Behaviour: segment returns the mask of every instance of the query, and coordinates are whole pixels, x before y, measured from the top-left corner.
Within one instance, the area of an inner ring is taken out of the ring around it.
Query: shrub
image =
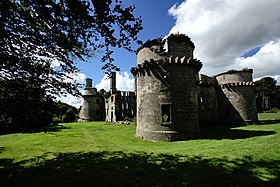
[[[65,114],[64,116],[63,114],[62,121],[65,123],[70,122],[74,122],[76,119],[76,114],[73,109],[74,108],[70,108],[70,110],[69,108]]]
[[[57,125],[57,124],[62,122],[62,117],[60,116],[54,116],[52,119],[52,123],[53,125]]]
[[[276,113],[280,112],[280,110],[277,108],[273,108],[270,110],[265,112],[268,113]]]
[[[135,125],[136,127],[137,123],[137,117],[135,117],[137,116],[133,117],[132,121]]]
[[[124,117],[124,121],[128,121],[132,122],[132,119],[130,117],[126,116]]]

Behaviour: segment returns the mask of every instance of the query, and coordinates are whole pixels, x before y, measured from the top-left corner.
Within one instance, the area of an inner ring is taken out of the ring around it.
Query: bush
[[[272,108],[271,110],[265,111],[265,113],[276,113],[280,112],[280,109],[276,108]]]
[[[63,114],[62,121],[63,122],[65,123],[70,122],[74,122],[76,119],[76,114],[74,110],[72,109],[74,108],[70,108],[70,110],[69,108],[65,114],[64,116]]]
[[[135,117],[137,116],[133,117],[132,121],[135,125],[136,127],[137,125],[137,117]]]
[[[52,118],[52,124],[55,125],[59,125],[57,124],[62,122],[62,117],[60,116],[56,116]]]
[[[124,121],[127,121],[132,122],[132,119],[130,117],[126,116],[124,117]]]

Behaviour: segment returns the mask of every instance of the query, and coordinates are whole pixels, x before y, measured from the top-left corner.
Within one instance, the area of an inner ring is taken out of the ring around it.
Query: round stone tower
[[[136,136],[149,140],[160,141],[171,141],[184,140],[194,138],[200,134],[198,110],[197,89],[198,77],[198,73],[202,66],[201,62],[193,58],[194,45],[188,36],[180,34],[172,34],[166,39],[161,38],[149,41],[139,48],[137,54],[137,67],[131,69],[136,79],[137,95],[137,121]]]
[[[255,93],[255,89],[252,77],[253,69],[245,69],[240,71],[232,70],[225,73],[220,74],[216,76],[216,80],[221,87],[221,92],[218,97],[226,99],[219,99],[224,103],[220,103],[221,108],[220,109],[221,116],[225,122],[233,124],[252,124],[257,122],[258,120],[256,104]]]
[[[84,122],[93,121],[96,116],[96,110],[99,110],[95,108],[99,106],[96,105],[96,101],[99,97],[97,96],[97,92],[96,88],[93,88],[92,85],[92,79],[88,78],[86,80],[86,86],[84,90],[82,95],[83,97],[83,102],[79,116],[80,120]]]

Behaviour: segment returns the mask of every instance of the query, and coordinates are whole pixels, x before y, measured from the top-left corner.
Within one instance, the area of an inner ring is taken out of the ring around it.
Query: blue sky
[[[133,3],[136,7],[135,12],[135,16],[139,17],[140,16],[142,17],[143,25],[143,30],[139,34],[139,39],[144,42],[149,39],[152,39],[167,35],[172,27],[175,25],[175,21],[173,16],[168,15],[168,9],[174,5],[174,4],[182,2],[177,0],[137,0],[133,1],[129,0],[128,1],[124,1],[124,5],[130,5]],[[78,67],[82,73],[86,74],[86,76],[93,79],[93,85],[98,84],[104,76],[104,75],[101,69],[102,65],[99,58],[94,58],[91,62],[81,63],[77,63]],[[125,50],[121,49],[115,49],[113,56],[115,60],[116,65],[121,68],[121,72],[130,72],[130,68],[136,65],[136,55]],[[139,46],[133,46],[135,50]]]
[[[253,77],[255,81],[265,76],[272,76],[280,85],[280,13],[279,15],[280,5],[279,0],[184,0],[125,0],[124,5],[136,4],[135,16],[142,16],[143,25],[144,29],[139,33],[139,37],[143,42],[173,33],[180,33],[188,35],[195,44],[194,57],[202,61],[203,67],[200,73],[212,76],[233,69],[251,68],[254,70]],[[115,64],[121,68],[121,72],[117,74],[117,88],[120,90],[133,90],[134,82],[132,75],[130,73],[130,68],[136,66],[136,55],[119,49],[114,52]],[[109,81],[104,75],[101,69],[102,65],[99,58],[94,58],[91,62],[83,63],[78,63],[81,73],[76,77],[79,81],[84,83],[86,77],[92,78],[94,86],[98,89],[104,88],[108,91]],[[61,100],[78,107],[82,101],[70,96]],[[135,50],[139,46],[133,46]]]

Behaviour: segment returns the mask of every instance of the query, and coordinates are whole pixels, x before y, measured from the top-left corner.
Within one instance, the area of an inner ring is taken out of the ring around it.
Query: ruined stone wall
[[[136,116],[136,96],[134,92],[130,92],[120,91],[120,97],[119,104],[121,111],[120,117],[124,120],[126,116],[127,117],[131,118],[131,119]]]
[[[116,98],[119,96],[116,94],[112,94],[109,98],[105,100],[105,104],[106,116],[106,121],[111,122],[117,122],[117,113],[116,115],[117,109],[117,105]]]
[[[131,118],[131,119],[136,116],[136,96],[134,92],[118,91],[116,91],[116,94],[112,94],[108,99],[105,99],[106,120],[106,121],[111,122],[115,122],[122,121],[127,117]]]
[[[206,76],[206,75],[201,74],[200,76],[198,88],[198,93],[199,113],[199,118],[200,126],[202,127],[214,125],[218,125],[220,123],[218,111],[218,107],[217,88],[217,82],[215,78]]]
[[[221,119],[223,123],[232,124],[248,124],[255,123],[258,121],[256,105],[255,94],[255,90],[254,85],[252,81],[252,70],[244,70],[242,71],[229,72],[217,75],[216,78],[217,81],[220,86],[220,90],[218,92],[218,96]]]

